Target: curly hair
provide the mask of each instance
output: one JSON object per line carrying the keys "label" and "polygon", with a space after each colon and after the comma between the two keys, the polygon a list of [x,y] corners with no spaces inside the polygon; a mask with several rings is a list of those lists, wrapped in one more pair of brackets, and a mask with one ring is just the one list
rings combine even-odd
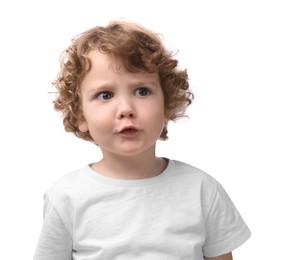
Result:
{"label": "curly hair", "polygon": [[[141,72],[158,73],[164,97],[164,108],[166,117],[173,121],[181,117],[184,117],[186,108],[192,103],[193,95],[189,87],[187,71],[178,69],[178,61],[173,58],[174,54],[166,49],[159,35],[138,24],[121,21],[111,21],[106,27],[97,26],[80,34],[73,39],[70,46],[63,52],[60,58],[60,70],[57,78],[53,81],[53,85],[57,90],[57,94],[55,100],[53,101],[55,110],[61,112],[63,117],[63,123],[66,131],[74,133],[78,137],[88,141],[93,141],[89,132],[80,132],[78,125],[83,116],[80,85],[84,77],[91,67],[90,61],[88,55],[90,51],[95,50],[112,55],[120,60],[125,69],[132,73]],[[168,131],[166,122],[159,139],[166,140]]]}

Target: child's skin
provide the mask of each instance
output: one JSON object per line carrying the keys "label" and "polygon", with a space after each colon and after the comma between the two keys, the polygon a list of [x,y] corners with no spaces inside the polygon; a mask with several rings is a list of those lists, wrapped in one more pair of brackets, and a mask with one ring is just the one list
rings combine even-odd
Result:
{"label": "child's skin", "polygon": [[[167,162],[165,159],[156,157],[155,152],[156,143],[162,131],[164,125],[169,119],[165,115],[164,99],[158,73],[133,73],[126,71],[118,60],[107,54],[103,54],[96,50],[92,50],[88,55],[91,62],[91,69],[86,75],[81,83],[81,90],[83,118],[79,121],[79,130],[83,132],[89,131],[94,141],[100,148],[104,157],[92,166],[95,171],[107,177],[118,179],[140,179],[153,177],[161,173],[167,167]],[[214,260],[232,260],[232,252],[221,256],[205,259]]]}
{"label": "child's skin", "polygon": [[[174,53],[165,48],[159,35],[137,24],[118,21],[112,21],[106,27],[98,26],[90,29],[75,38],[70,46],[61,55],[61,70],[53,83],[58,91],[54,103],[54,108],[62,114],[65,131],[73,133],[81,139],[95,143],[101,150],[102,156],[101,160],[65,175],[48,190],[44,197],[44,223],[33,260],[54,259],[84,259],[103,259],[125,257],[130,260],[134,256],[149,256],[155,258],[160,255],[168,257],[172,255],[184,258],[204,259],[203,254],[215,257],[204,258],[210,260],[232,260],[232,250],[246,241],[250,236],[250,231],[220,183],[203,171],[186,163],[156,156],[156,141],[168,139],[168,122],[185,116],[186,108],[193,102],[193,93],[190,89],[187,71],[179,68],[177,60],[173,58]],[[126,204],[122,204],[122,210],[118,213],[122,200],[122,195]],[[139,217],[135,217],[135,211],[139,207]],[[131,196],[142,199],[132,201]],[[141,187],[135,184],[146,184]],[[122,238],[118,246],[119,240],[121,234]],[[127,226],[128,220],[132,225]],[[116,218],[112,218],[116,211]]]}
{"label": "child's skin", "polygon": [[92,166],[95,171],[101,174],[112,178],[121,179],[139,179],[152,177],[161,173],[165,168],[167,164],[166,159],[155,157],[155,146],[164,126],[164,122],[168,120],[165,116],[164,109],[164,99],[158,75],[157,73],[131,73],[124,70],[118,61],[107,54],[103,54],[98,51],[92,51],[89,55],[91,62],[91,69],[86,75],[81,84],[82,108],[84,120],[80,122],[79,127],[80,131],[84,132],[89,131],[96,144],[99,145],[103,155],[103,159]]}

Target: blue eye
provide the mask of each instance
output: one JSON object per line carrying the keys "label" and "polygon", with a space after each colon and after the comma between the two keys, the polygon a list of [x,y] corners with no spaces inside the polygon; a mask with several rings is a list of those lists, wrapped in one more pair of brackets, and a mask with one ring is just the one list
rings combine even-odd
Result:
{"label": "blue eye", "polygon": [[97,99],[106,100],[108,100],[112,98],[113,97],[113,93],[106,91],[104,92],[102,92],[97,95]]}
{"label": "blue eye", "polygon": [[136,95],[139,96],[147,96],[150,92],[148,88],[144,87],[137,89],[135,92]]}

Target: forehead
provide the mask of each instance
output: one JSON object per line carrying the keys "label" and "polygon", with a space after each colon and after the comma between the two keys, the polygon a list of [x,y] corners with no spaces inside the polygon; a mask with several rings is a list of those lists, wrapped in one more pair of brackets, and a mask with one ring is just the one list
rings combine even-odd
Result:
{"label": "forehead", "polygon": [[88,83],[99,82],[108,82],[125,80],[127,83],[142,82],[144,83],[149,81],[159,85],[160,81],[158,73],[150,73],[145,71],[139,72],[131,72],[126,69],[123,65],[122,61],[113,55],[103,53],[97,50],[93,50],[87,55],[89,59],[91,65],[90,69],[86,74],[82,81],[82,85],[88,85]]}
{"label": "forehead", "polygon": [[89,73],[93,73],[97,75],[102,72],[107,71],[113,72],[117,74],[124,73],[134,75],[134,77],[153,77],[159,79],[159,73],[157,72],[150,72],[146,70],[142,69],[131,68],[127,68],[127,61],[125,67],[124,65],[124,61],[119,57],[113,54],[100,52],[99,50],[91,50],[87,56],[90,62],[90,68]]}
{"label": "forehead", "polygon": [[94,70],[101,69],[109,69],[113,70],[117,72],[120,70],[124,70],[124,67],[121,60],[111,54],[103,53],[97,50],[94,50],[90,51],[88,55],[87,55],[90,61],[91,67],[91,69],[96,69]]}

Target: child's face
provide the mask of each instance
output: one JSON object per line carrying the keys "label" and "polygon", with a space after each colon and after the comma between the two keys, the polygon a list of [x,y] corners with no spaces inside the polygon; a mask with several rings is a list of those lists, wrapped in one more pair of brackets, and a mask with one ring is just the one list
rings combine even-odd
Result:
{"label": "child's face", "polygon": [[[94,141],[101,149],[103,153],[127,156],[137,155],[149,151],[154,151],[156,142],[162,131],[164,123],[166,120],[164,110],[164,100],[158,74],[156,73],[132,73],[125,71],[115,59],[108,55],[100,53],[99,51],[92,51],[89,55],[91,62],[91,69],[86,75],[81,84],[82,105],[84,121],[80,122],[79,127],[80,131],[84,132],[89,131]],[[120,69],[116,70],[117,65]]]}

